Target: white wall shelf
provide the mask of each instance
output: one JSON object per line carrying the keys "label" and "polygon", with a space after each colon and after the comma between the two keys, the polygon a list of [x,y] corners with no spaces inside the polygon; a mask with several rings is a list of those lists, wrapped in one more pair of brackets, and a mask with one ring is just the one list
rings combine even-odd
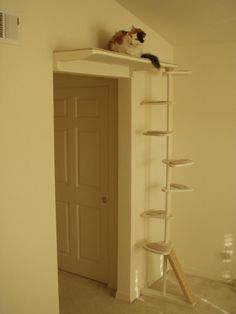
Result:
{"label": "white wall shelf", "polygon": [[145,131],[144,130],[143,135],[152,136],[169,136],[174,134],[174,132],[172,131],[164,131],[153,130],[149,131]]}
{"label": "white wall shelf", "polygon": [[[117,69],[117,73],[113,73],[113,77],[118,77],[123,76],[128,78],[133,71],[149,71],[153,70],[158,72],[151,63],[149,59],[135,57],[107,50],[96,48],[83,48],[85,49],[80,49],[61,51],[56,51],[53,53],[54,65],[54,71],[65,72],[78,72],[78,66],[82,72],[85,65],[89,68],[87,62],[93,62],[93,65],[99,68],[101,64],[105,64],[110,67],[115,66],[124,67],[120,74]],[[176,69],[177,65],[176,64],[163,61],[160,61],[161,67],[164,72],[168,71],[172,71]],[[114,72],[114,69],[110,68],[107,69],[109,75],[109,71]]]}
{"label": "white wall shelf", "polygon": [[174,183],[172,183],[168,186],[170,187],[163,187],[162,190],[164,192],[190,192],[194,190],[189,187],[185,185]]}
{"label": "white wall shelf", "polygon": [[163,159],[162,162],[170,167],[180,167],[189,166],[194,164],[194,161],[189,159]]}
{"label": "white wall shelf", "polygon": [[141,105],[167,105],[170,104],[168,105],[176,104],[172,101],[145,101],[141,102]]}
{"label": "white wall shelf", "polygon": [[162,242],[154,242],[148,243],[143,246],[144,249],[150,252],[162,255],[169,255],[172,249],[172,245],[171,242],[164,242],[160,241]]}
{"label": "white wall shelf", "polygon": [[[164,219],[166,218],[165,215],[165,210],[157,210],[153,209],[155,210],[147,210],[142,213],[141,216],[145,218],[151,218]],[[173,215],[169,215],[167,218],[168,219],[172,219],[173,217]]]}

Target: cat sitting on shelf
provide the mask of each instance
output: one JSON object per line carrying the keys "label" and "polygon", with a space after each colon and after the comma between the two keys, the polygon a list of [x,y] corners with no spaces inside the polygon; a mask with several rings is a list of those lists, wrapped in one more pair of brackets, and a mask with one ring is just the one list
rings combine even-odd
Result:
{"label": "cat sitting on shelf", "polygon": [[146,34],[142,29],[136,28],[133,25],[131,31],[126,31],[122,30],[115,33],[111,40],[110,39],[108,48],[109,50],[121,53],[127,54],[132,56],[146,58],[150,60],[154,66],[158,69],[160,68],[160,63],[158,58],[154,55],[147,53],[142,53],[143,44],[145,40]]}

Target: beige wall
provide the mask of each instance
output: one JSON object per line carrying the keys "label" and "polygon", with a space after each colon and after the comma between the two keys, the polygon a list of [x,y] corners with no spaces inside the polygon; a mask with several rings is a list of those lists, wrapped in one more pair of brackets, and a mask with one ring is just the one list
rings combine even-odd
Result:
{"label": "beige wall", "polygon": [[[235,178],[236,168],[235,164],[236,156],[236,147],[235,143],[236,137],[236,91],[235,87],[236,75],[236,44],[222,44],[181,47],[175,48],[175,61],[183,67],[193,71],[192,76],[175,78],[175,96],[177,103],[174,109],[174,128],[176,132],[174,139],[174,152],[175,156],[195,158],[196,166],[174,170],[175,181],[188,184],[196,190],[192,193],[188,194],[175,195],[173,201],[175,219],[173,223],[173,230],[172,235],[182,263],[186,271],[205,276],[220,279],[223,266],[220,255],[224,247],[223,242],[225,234],[233,233],[235,237],[236,225],[236,202],[235,191],[236,187]],[[230,266],[236,272],[236,259]]]}
{"label": "beige wall", "polygon": [[[21,41],[19,46],[0,45],[0,84],[1,88],[0,99],[0,134],[1,138],[0,171],[0,244],[1,248],[0,269],[0,312],[10,314],[58,314],[58,302],[56,260],[56,244],[53,143],[52,50],[69,49],[88,47],[105,47],[107,41],[114,32],[121,28],[127,29],[133,24],[144,28],[148,31],[147,51],[158,53],[160,58],[171,62],[172,54],[172,48],[166,41],[149,29],[137,19],[113,1],[108,0],[94,1],[63,0],[57,1],[50,0],[36,1],[0,0],[0,8],[19,14],[21,19]],[[135,82],[135,87],[137,91],[144,83],[140,80]],[[130,162],[131,172],[136,173],[136,165]],[[134,118],[134,123],[144,119],[141,115]],[[137,227],[132,223],[132,232],[136,234]],[[130,269],[134,269],[134,257]],[[134,295],[129,291],[123,291],[129,295]],[[129,244],[135,245],[136,239]],[[129,230],[125,230],[125,234],[129,235]],[[125,136],[135,136],[129,134]]]}

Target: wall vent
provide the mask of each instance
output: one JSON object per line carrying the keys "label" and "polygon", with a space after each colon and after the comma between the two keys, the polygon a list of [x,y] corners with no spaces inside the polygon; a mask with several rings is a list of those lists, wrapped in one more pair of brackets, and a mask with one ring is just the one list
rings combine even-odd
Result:
{"label": "wall vent", "polygon": [[19,17],[16,15],[2,11],[0,9],[0,44],[1,42],[10,43],[18,43],[19,31],[19,26],[20,22],[19,21]]}

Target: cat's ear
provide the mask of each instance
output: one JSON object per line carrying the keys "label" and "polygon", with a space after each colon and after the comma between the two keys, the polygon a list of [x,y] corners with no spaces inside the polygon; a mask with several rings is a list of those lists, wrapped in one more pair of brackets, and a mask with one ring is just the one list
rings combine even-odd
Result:
{"label": "cat's ear", "polygon": [[131,32],[134,32],[136,29],[134,25],[132,25]]}

